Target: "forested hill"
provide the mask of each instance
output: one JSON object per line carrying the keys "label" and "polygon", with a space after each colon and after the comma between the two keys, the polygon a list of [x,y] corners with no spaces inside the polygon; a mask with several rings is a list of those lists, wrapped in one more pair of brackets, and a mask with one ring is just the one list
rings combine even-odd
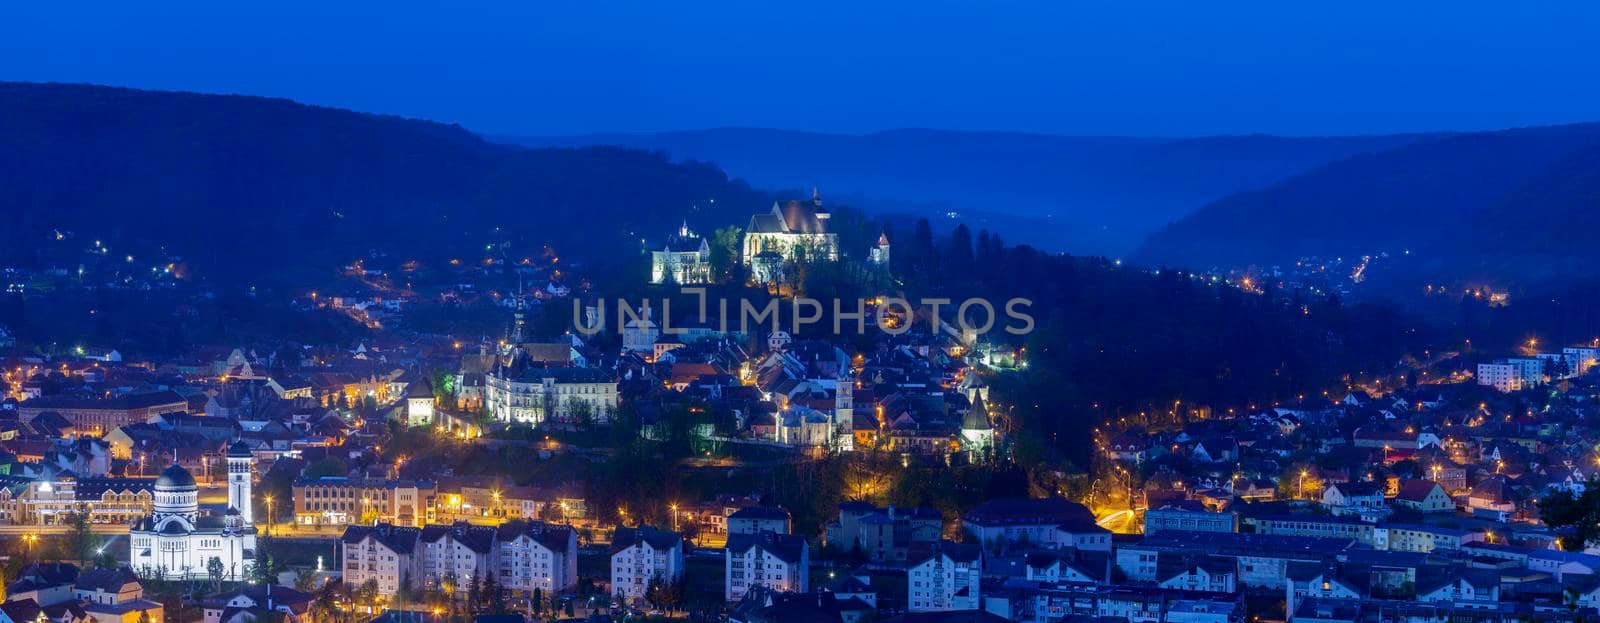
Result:
{"label": "forested hill", "polygon": [[639,237],[658,239],[687,219],[696,228],[742,223],[773,200],[708,164],[674,163],[646,152],[614,148],[529,149],[492,144],[457,126],[303,105],[280,99],[149,91],[67,84],[0,83],[0,210],[7,218],[0,232],[0,263],[28,263],[101,239],[115,244],[117,254],[180,256],[197,275],[290,280],[318,276],[372,248],[422,259],[441,258],[508,237],[565,250],[591,249],[599,262],[638,248]]}
{"label": "forested hill", "polygon": [[963,221],[999,232],[1010,240],[1048,250],[1115,257],[1130,252],[1147,234],[1211,201],[1239,191],[1261,188],[1313,167],[1350,156],[1411,143],[1418,135],[1335,137],[1222,136],[1178,139],[1138,137],[1059,136],[1017,133],[905,129],[859,135],[826,134],[755,128],[731,128],[664,133],[502,138],[509,143],[542,147],[617,145],[661,151],[676,159],[711,161],[757,186],[818,185],[828,194],[862,197],[861,205],[884,206],[934,217],[953,210]]}
{"label": "forested hill", "polygon": [[1325,165],[1261,190],[1236,194],[1212,203],[1152,236],[1134,258],[1140,262],[1197,267],[1292,263],[1297,257],[1353,255],[1411,250],[1417,256],[1413,268],[1428,277],[1539,280],[1568,275],[1600,265],[1600,247],[1589,242],[1600,206],[1600,124],[1580,124],[1434,137],[1377,153],[1365,154]]}

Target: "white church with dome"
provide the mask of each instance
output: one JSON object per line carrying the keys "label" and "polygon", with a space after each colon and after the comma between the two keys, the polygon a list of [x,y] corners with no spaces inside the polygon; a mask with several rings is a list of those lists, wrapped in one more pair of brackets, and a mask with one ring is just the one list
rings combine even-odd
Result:
{"label": "white church with dome", "polygon": [[208,568],[213,558],[221,562],[224,579],[238,580],[246,577],[255,561],[256,537],[251,502],[251,490],[254,459],[244,444],[236,443],[228,451],[228,507],[221,516],[202,515],[199,510],[197,484],[191,474],[177,463],[163,471],[154,486],[152,514],[136,522],[130,529],[129,566],[141,575],[171,579],[204,579],[210,577]]}

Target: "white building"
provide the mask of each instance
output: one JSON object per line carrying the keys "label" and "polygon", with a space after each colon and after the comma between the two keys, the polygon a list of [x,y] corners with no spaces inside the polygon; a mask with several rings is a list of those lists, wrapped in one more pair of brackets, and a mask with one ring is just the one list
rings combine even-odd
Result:
{"label": "white building", "polygon": [[417,528],[379,524],[372,526],[347,526],[341,541],[341,565],[343,582],[348,586],[360,586],[369,581],[374,581],[380,594],[392,596],[402,587],[414,588],[421,579],[417,577],[419,566],[416,554],[421,530]]}
{"label": "white building", "polygon": [[772,532],[761,532],[754,534],[729,534],[725,551],[725,601],[732,602],[740,601],[751,588],[762,586],[780,592],[808,592],[809,554],[808,545],[803,537]]}
{"label": "white building", "polygon": [[569,367],[543,367],[535,365],[518,350],[514,350],[509,363],[498,365],[485,376],[485,405],[494,418],[502,421],[537,425],[547,420],[572,421],[587,418],[599,423],[605,422],[618,406],[619,394],[613,374],[604,369]]}
{"label": "white building", "polygon": [[[253,461],[245,450],[244,456],[235,456],[242,447],[236,444],[229,454],[230,483],[228,491],[228,508],[222,517],[203,516],[199,513],[197,484],[191,474],[180,465],[175,464],[164,471],[154,484],[152,514],[136,523],[130,529],[129,566],[141,574],[176,579],[208,579],[211,566],[220,562],[223,578],[237,580],[246,576],[255,562],[256,530],[241,509],[249,509],[251,487],[249,475]],[[236,466],[242,466],[245,476],[237,481],[232,473]]]}
{"label": "white building", "polygon": [[418,549],[419,557],[418,563],[421,577],[420,587],[440,588],[448,584],[458,587],[466,587],[475,579],[481,580],[497,570],[495,565],[497,528],[489,526],[480,526],[459,522],[447,525],[428,525],[420,530]]}
{"label": "white building", "polygon": [[702,284],[711,282],[710,252],[708,242],[690,230],[685,222],[675,236],[671,237],[661,249],[652,251],[651,283]]}
{"label": "white building", "polygon": [[683,542],[679,534],[649,526],[643,526],[636,528],[621,527],[614,532],[611,550],[611,593],[623,602],[643,600],[652,583],[674,584],[682,580],[684,568],[684,551]]}
{"label": "white building", "polygon": [[538,588],[545,596],[574,587],[577,582],[577,559],[578,553],[576,532],[569,527],[534,521],[512,521],[500,525],[497,540],[497,580],[504,589],[529,593]]}
{"label": "white building", "polygon": [[1521,364],[1515,364],[1504,361],[1500,362],[1479,364],[1477,370],[1477,381],[1479,385],[1492,387],[1503,393],[1518,391],[1538,385],[1537,377],[1528,375],[1528,366]]}
{"label": "white building", "polygon": [[768,212],[753,216],[745,234],[741,256],[743,262],[750,267],[757,281],[768,282],[775,281],[779,275],[775,272],[782,264],[798,261],[838,261],[838,235],[829,231],[830,213],[823,208],[819,195],[814,191],[810,203],[794,200],[783,203],[774,203]]}
{"label": "white building", "polygon": [[981,608],[980,581],[982,569],[982,549],[976,544],[959,544],[946,540],[915,547],[908,557],[907,605],[910,612],[933,612],[975,610]]}
{"label": "white building", "polygon": [[428,427],[433,425],[436,399],[430,381],[418,375],[416,379],[406,384],[405,394],[406,404],[406,422],[409,427]]}
{"label": "white building", "polygon": [[1572,372],[1578,375],[1584,374],[1600,363],[1600,347],[1567,347],[1562,350],[1576,365]]}

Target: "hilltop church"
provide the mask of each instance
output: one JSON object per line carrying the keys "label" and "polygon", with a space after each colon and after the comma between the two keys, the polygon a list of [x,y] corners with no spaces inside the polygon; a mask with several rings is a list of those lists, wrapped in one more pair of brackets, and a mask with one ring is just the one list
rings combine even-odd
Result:
{"label": "hilltop church", "polygon": [[784,264],[798,260],[816,260],[837,261],[839,257],[838,235],[829,230],[830,213],[824,208],[819,194],[814,189],[810,202],[795,200],[774,204],[768,212],[753,215],[745,234],[741,258],[757,282],[770,283],[777,281]]}

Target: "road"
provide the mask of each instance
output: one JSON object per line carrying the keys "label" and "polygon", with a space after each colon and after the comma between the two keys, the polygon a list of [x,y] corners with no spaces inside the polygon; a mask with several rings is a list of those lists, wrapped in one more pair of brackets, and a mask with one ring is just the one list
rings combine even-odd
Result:
{"label": "road", "polygon": [[[70,526],[62,525],[51,525],[47,526],[0,524],[0,536],[19,536],[31,534],[40,535],[55,535],[68,533]],[[124,535],[129,533],[129,525],[107,524],[91,524],[91,533],[101,535]]]}
{"label": "road", "polygon": [[1098,525],[1117,534],[1136,534],[1142,531],[1137,514],[1129,510],[1118,510],[1096,520]]}

